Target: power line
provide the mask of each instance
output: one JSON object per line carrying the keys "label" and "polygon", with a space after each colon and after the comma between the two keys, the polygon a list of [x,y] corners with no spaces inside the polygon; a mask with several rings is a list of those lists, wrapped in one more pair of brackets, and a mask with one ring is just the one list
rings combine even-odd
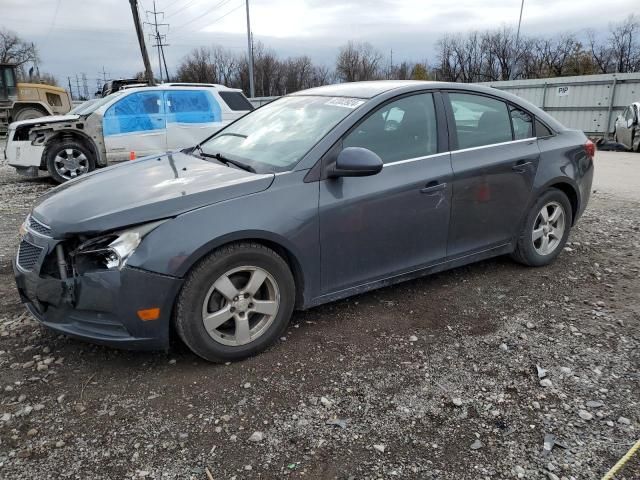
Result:
{"label": "power line", "polygon": [[197,16],[176,28],[181,29],[186,26],[204,17],[218,8],[223,6],[231,1],[232,0],[222,0],[222,1],[218,3],[198,16]]}
{"label": "power line", "polygon": [[190,0],[183,6],[173,10],[172,12],[168,14],[165,18],[169,18],[176,15],[178,13],[185,10],[192,5],[201,0]]}
{"label": "power line", "polygon": [[[229,11],[223,15],[210,22],[208,22],[208,26],[212,25],[217,22],[221,20],[229,15],[234,12],[245,6],[243,1],[241,4]],[[181,37],[188,33],[194,33],[191,31],[187,32],[183,31],[183,32],[176,35],[172,38],[176,38]]]}

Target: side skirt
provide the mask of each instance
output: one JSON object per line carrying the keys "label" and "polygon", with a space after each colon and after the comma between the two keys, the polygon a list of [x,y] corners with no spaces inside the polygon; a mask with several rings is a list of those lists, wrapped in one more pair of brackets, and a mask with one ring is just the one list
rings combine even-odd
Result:
{"label": "side skirt", "polygon": [[494,257],[507,254],[512,252],[514,247],[512,243],[508,243],[490,249],[441,262],[427,267],[414,270],[346,289],[316,297],[304,305],[302,309],[306,309],[349,297],[380,288],[397,284],[406,281],[466,265]]}

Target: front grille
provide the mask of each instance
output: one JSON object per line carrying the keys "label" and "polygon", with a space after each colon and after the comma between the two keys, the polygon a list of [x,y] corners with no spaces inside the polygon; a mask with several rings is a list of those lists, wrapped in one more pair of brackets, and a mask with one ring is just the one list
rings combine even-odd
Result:
{"label": "front grille", "polygon": [[42,235],[49,236],[50,236],[51,232],[51,229],[47,226],[41,223],[35,219],[31,216],[29,216],[29,225],[30,229]]}
{"label": "front grille", "polygon": [[36,263],[40,255],[42,248],[34,245],[24,240],[22,240],[19,247],[18,256],[18,265],[25,270],[31,270]]}

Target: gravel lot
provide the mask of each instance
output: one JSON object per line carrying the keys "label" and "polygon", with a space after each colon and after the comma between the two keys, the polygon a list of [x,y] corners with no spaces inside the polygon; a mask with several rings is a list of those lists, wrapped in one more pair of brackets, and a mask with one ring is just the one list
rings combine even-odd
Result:
{"label": "gravel lot", "polygon": [[[414,478],[425,479],[599,479],[638,440],[640,429],[640,154],[601,152],[596,157],[596,193],[559,260],[548,268],[526,269],[502,257],[295,314],[285,340],[254,359],[227,365],[206,365],[178,344],[168,353],[131,353],[82,343],[46,331],[25,313],[14,287],[10,263],[17,244],[17,229],[36,197],[53,186],[48,179],[23,180],[0,160],[0,478],[46,479],[51,478],[208,478],[207,468],[215,479],[283,478],[344,479]],[[616,478],[640,479],[640,456],[634,457]]]}

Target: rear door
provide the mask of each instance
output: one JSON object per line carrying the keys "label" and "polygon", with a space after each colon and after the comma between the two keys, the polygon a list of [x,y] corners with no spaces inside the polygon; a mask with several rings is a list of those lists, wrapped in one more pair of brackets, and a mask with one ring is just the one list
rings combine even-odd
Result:
{"label": "rear door", "polygon": [[212,93],[202,89],[186,89],[182,90],[171,90],[164,92],[165,103],[167,112],[167,145],[170,150],[190,147],[199,143],[214,133],[222,127],[221,107]]}
{"label": "rear door", "polygon": [[512,240],[528,205],[540,154],[533,132],[533,120],[530,114],[494,97],[469,93],[449,92],[448,97],[450,132],[456,149],[452,153],[453,182],[452,207],[447,256],[453,258],[462,256],[505,244]]}
{"label": "rear door", "polygon": [[165,152],[167,148],[166,121],[162,91],[144,91],[142,92],[135,92],[122,97],[107,109],[103,118],[103,131],[108,160],[113,161],[127,160],[132,151],[138,157]]}

